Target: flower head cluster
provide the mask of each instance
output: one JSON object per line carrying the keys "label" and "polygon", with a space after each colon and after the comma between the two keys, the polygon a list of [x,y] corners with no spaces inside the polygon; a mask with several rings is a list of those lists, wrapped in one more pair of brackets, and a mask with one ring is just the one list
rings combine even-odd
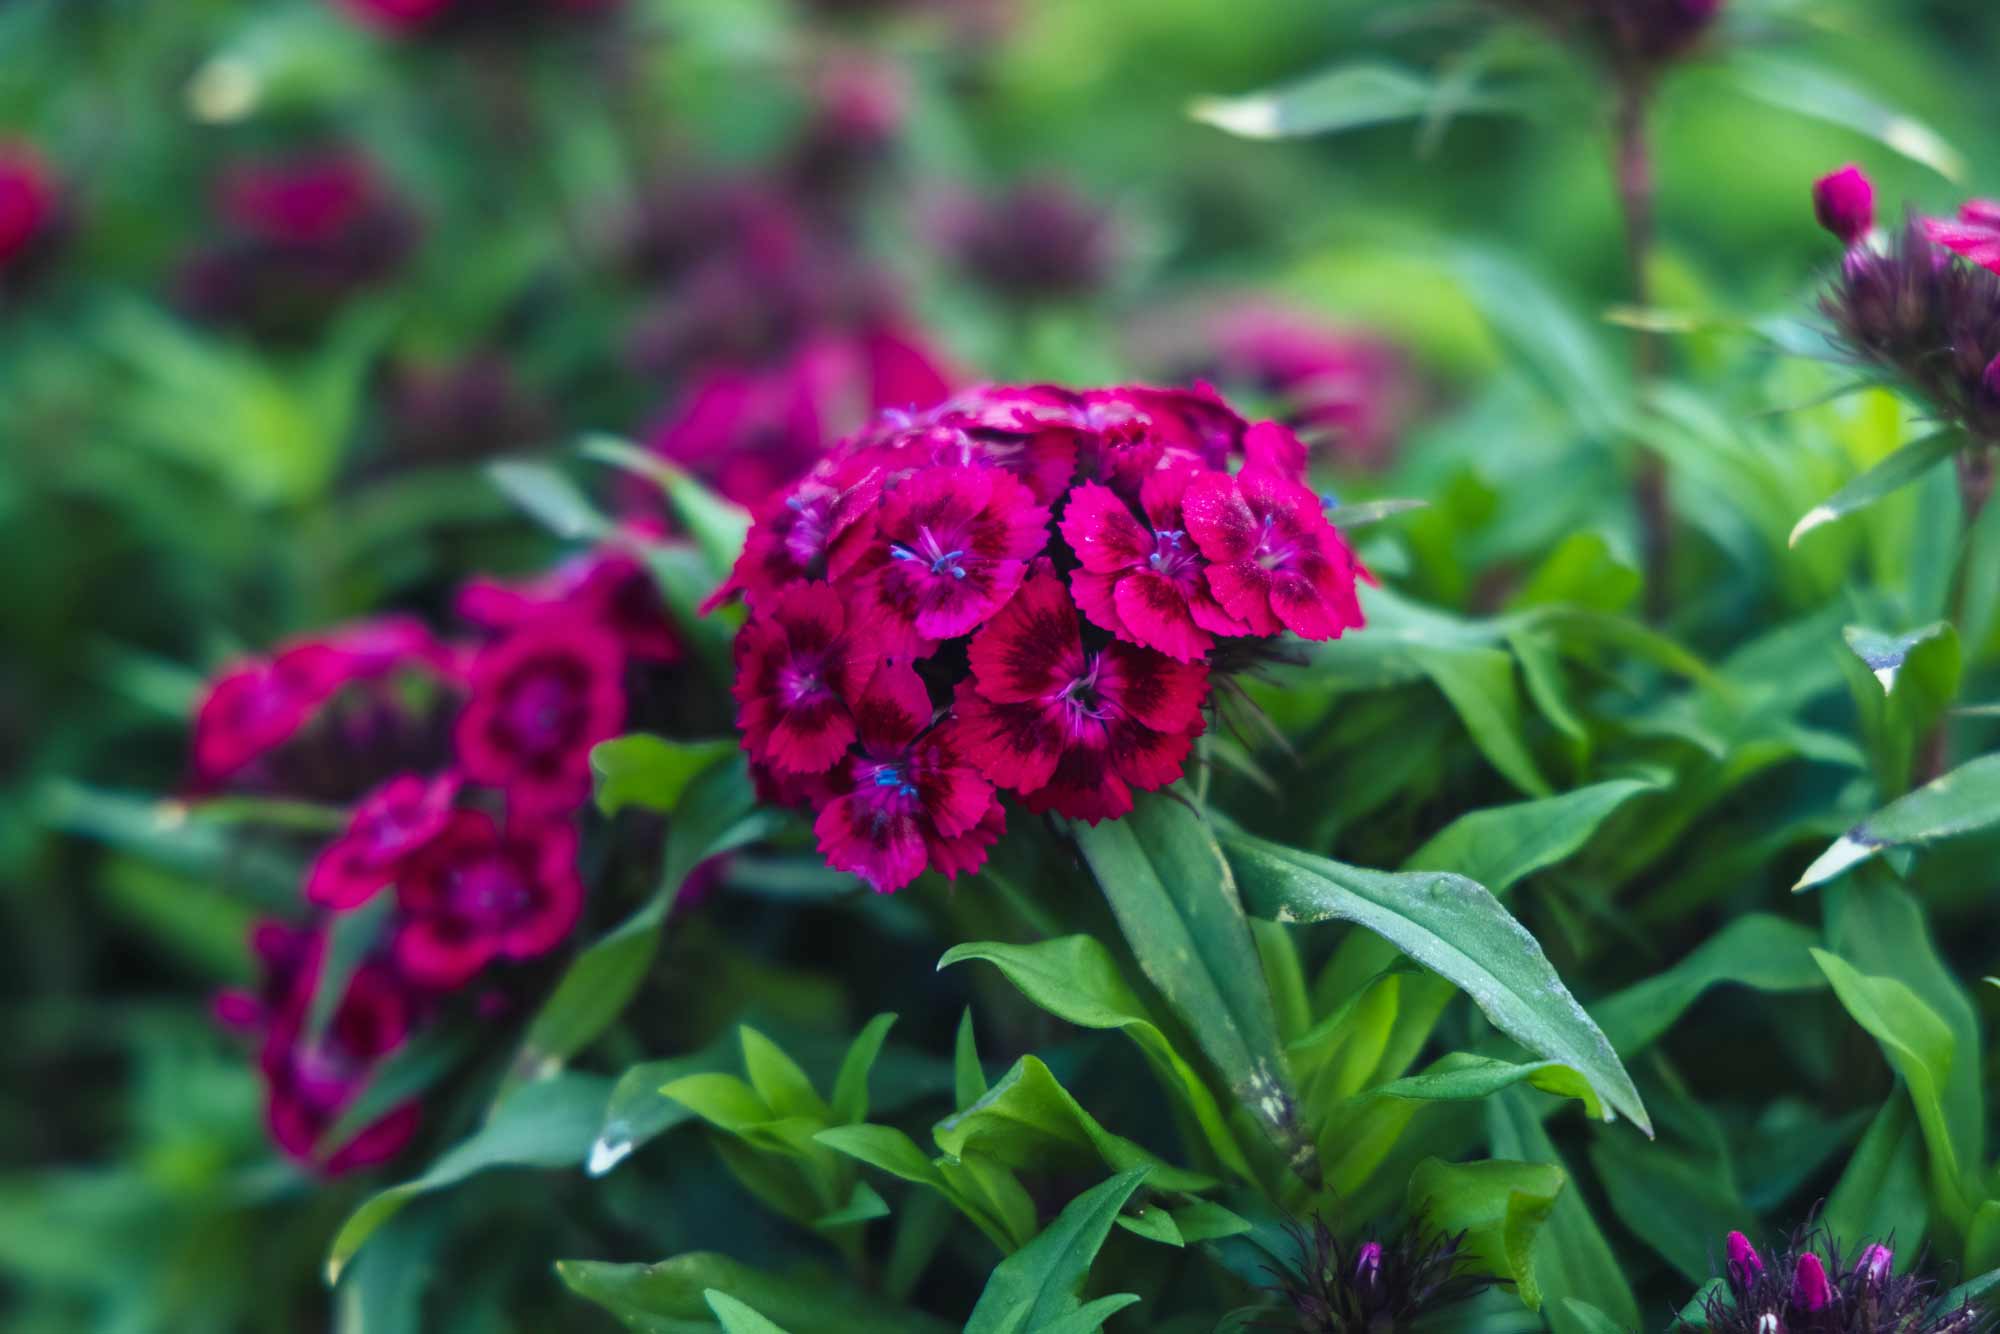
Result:
{"label": "flower head cluster", "polygon": [[352,151],[338,149],[290,158],[238,163],[219,179],[215,203],[225,234],[190,257],[179,278],[180,302],[194,317],[270,335],[296,334],[316,327],[352,295],[394,275],[415,245],[419,229],[414,213],[396,198],[370,162]]}
{"label": "flower head cluster", "polygon": [[1864,176],[1847,168],[1823,180],[1815,191],[1815,207],[1829,228],[1849,245],[1838,276],[1821,306],[1852,354],[1890,373],[1926,401],[1940,418],[1961,426],[1982,442],[2000,441],[2000,207],[1976,201],[1965,206],[1957,220],[1915,219],[1879,248],[1866,242],[1873,198]]}
{"label": "flower head cluster", "polygon": [[602,16],[619,8],[623,0],[335,0],[336,4],[362,22],[381,31],[399,37],[434,36],[469,30],[483,30],[523,24],[581,20]]}
{"label": "flower head cluster", "polygon": [[1565,39],[1582,43],[1614,68],[1642,74],[1684,56],[1700,42],[1723,10],[1725,0],[1495,0],[1501,7],[1520,12],[1546,25]]}
{"label": "flower head cluster", "polygon": [[54,177],[38,153],[28,145],[0,142],[0,300],[4,300],[11,290],[24,283],[49,252],[61,232],[62,200]]}
{"label": "flower head cluster", "polygon": [[1419,1319],[1472,1297],[1490,1285],[1491,1279],[1458,1270],[1462,1237],[1432,1234],[1414,1227],[1386,1240],[1371,1238],[1351,1246],[1342,1243],[1317,1215],[1309,1228],[1293,1225],[1301,1260],[1296,1270],[1277,1274],[1276,1291],[1288,1308],[1284,1319],[1252,1322],[1262,1327],[1295,1330],[1305,1334],[1383,1334],[1412,1328]]}
{"label": "flower head cluster", "polygon": [[1702,1301],[1703,1324],[1679,1323],[1678,1329],[1704,1328],[1716,1334],[1972,1334],[1989,1323],[1971,1303],[1950,1304],[1934,1281],[1914,1273],[1896,1274],[1893,1251],[1881,1244],[1865,1245],[1849,1260],[1825,1234],[1805,1233],[1766,1260],[1741,1232],[1733,1232],[1727,1237],[1724,1283]]}
{"label": "flower head cluster", "polygon": [[[350,807],[343,828],[313,855],[302,889],[315,924],[301,929],[266,923],[254,943],[268,978],[259,993],[224,997],[224,1019],[259,1040],[274,1137],[282,1149],[334,1171],[393,1155],[416,1126],[416,1108],[401,1108],[341,1145],[321,1143],[380,1062],[422,1022],[498,965],[544,957],[569,936],[584,903],[575,815],[589,792],[589,749],[623,730],[632,668],[672,660],[679,652],[642,567],[625,553],[603,550],[520,584],[478,579],[460,590],[460,612],[482,632],[472,643],[445,645],[412,619],[380,621],[289,644],[268,657],[236,664],[214,680],[196,715],[195,768],[199,787],[338,801]],[[329,919],[384,899],[390,904],[361,964],[345,981],[320,976]],[[330,1005],[318,992],[334,984],[345,988]],[[341,780],[310,782],[331,764]]]}
{"label": "flower head cluster", "polygon": [[947,875],[977,868],[1004,825],[996,789],[1014,793],[1027,809],[1095,823],[1130,811],[1134,789],[1161,789],[1179,778],[1203,722],[1214,654],[1227,641],[1266,640],[1284,631],[1322,641],[1360,624],[1356,561],[1303,480],[1307,450],[1286,426],[1247,422],[1211,392],[1130,387],[1087,391],[1029,386],[976,389],[924,414],[894,413],[837,448],[802,480],[762,507],[722,597],[741,595],[751,612],[736,645],[739,724],[756,773],[774,799],[812,807],[827,860],[887,892],[909,882],[928,865]]}

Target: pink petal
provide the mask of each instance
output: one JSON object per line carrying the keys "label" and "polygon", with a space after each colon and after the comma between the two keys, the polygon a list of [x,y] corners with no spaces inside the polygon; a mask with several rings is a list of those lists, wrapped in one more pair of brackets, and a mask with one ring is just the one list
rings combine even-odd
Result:
{"label": "pink petal", "polygon": [[1154,547],[1151,535],[1142,527],[1121,498],[1108,488],[1092,482],[1075,487],[1059,527],[1063,537],[1087,571],[1108,573],[1144,563]]}
{"label": "pink petal", "polygon": [[1115,591],[1115,604],[1121,626],[1112,628],[1124,639],[1156,650],[1183,663],[1202,657],[1213,643],[1210,633],[1196,626],[1183,588],[1164,575],[1148,570],[1135,572],[1118,581]]}

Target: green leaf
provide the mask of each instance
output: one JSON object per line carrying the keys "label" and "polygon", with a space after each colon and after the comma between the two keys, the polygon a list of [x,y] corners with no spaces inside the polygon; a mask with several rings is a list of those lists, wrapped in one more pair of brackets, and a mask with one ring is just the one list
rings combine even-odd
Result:
{"label": "green leaf", "polygon": [[607,1173],[640,1147],[696,1115],[690,1107],[664,1095],[661,1088],[691,1074],[720,1073],[735,1060],[739,1046],[725,1035],[698,1052],[680,1057],[640,1063],[627,1069],[613,1086],[597,1138],[591,1148],[585,1170],[594,1177]]}
{"label": "green leaf", "polygon": [[831,1114],[836,1123],[847,1124],[865,1122],[869,1112],[869,1076],[890,1030],[898,1017],[892,1013],[884,1013],[873,1018],[857,1036],[844,1057],[836,1079],[831,1105]]}
{"label": "green leaf", "polygon": [[815,1141],[835,1151],[904,1180],[942,1190],[946,1189],[944,1180],[930,1156],[924,1153],[907,1134],[888,1125],[836,1125],[814,1135]]}
{"label": "green leaf", "polygon": [[1535,1273],[1537,1241],[1567,1180],[1562,1169],[1548,1164],[1495,1161],[1454,1164],[1433,1157],[1420,1163],[1409,1178],[1408,1208],[1444,1234],[1466,1233],[1464,1254],[1472,1267],[1513,1282],[1523,1303],[1531,1310],[1540,1310],[1542,1295]]}
{"label": "green leaf", "polygon": [[1614,812],[1638,794],[1659,789],[1656,781],[1626,779],[1599,783],[1548,798],[1474,811],[1455,820],[1404,861],[1405,869],[1450,871],[1483,884],[1495,895],[1503,895],[1524,877],[1562,861],[1580,850]]}
{"label": "green leaf", "polygon": [[1060,1019],[1080,1027],[1120,1030],[1135,1043],[1166,1087],[1193,1116],[1221,1162],[1244,1177],[1251,1177],[1250,1168],[1214,1097],[1200,1074],[1173,1048],[1124,979],[1108,950],[1092,936],[1076,935],[1029,945],[977,942],[956,946],[940,958],[939,969],[974,958],[994,964],[1029,1000]]}
{"label": "green leaf", "polygon": [[572,1292],[604,1308],[632,1330],[671,1334],[712,1327],[714,1316],[706,1294],[714,1290],[732,1296],[781,1325],[815,1334],[944,1334],[947,1325],[919,1312],[885,1304],[837,1276],[810,1271],[784,1276],[763,1273],[720,1254],[694,1251],[651,1265],[574,1260],[557,1261],[557,1273]]}
{"label": "green leaf", "polygon": [[515,1082],[556,1066],[583,1048],[614,1022],[636,995],[659,948],[661,928],[684,881],[703,860],[763,838],[776,816],[757,812],[746,765],[740,754],[718,759],[687,782],[673,810],[658,888],[637,911],[579,953],[533,1018],[511,1071]]}
{"label": "green leaf", "polygon": [[1408,956],[1466,992],[1498,1028],[1535,1054],[1571,1067],[1587,1079],[1607,1110],[1625,1115],[1650,1136],[1651,1121],[1615,1050],[1564,986],[1533,937],[1482,886],[1462,876],[1428,873],[1389,873],[1363,870],[1241,835],[1229,835],[1223,842],[1252,912],[1281,921],[1310,922],[1345,920],[1378,934]]}
{"label": "green leaf", "polygon": [[1537,797],[1547,797],[1553,791],[1536,764],[1525,738],[1519,692],[1515,686],[1513,657],[1500,649],[1455,646],[1415,645],[1410,650],[1411,658],[1430,678],[1458,714],[1475,744],[1499,773],[1524,792]]}
{"label": "green leaf", "polygon": [[1183,1249],[1186,1243],[1172,1214],[1162,1206],[1142,1207],[1135,1212],[1120,1213],[1116,1221],[1118,1225],[1137,1235],[1160,1244]]}
{"label": "green leaf", "polygon": [[595,800],[601,812],[610,817],[631,806],[669,815],[680,802],[690,782],[738,750],[736,741],[725,739],[702,742],[680,742],[636,732],[599,743],[590,752],[590,763],[595,781]]}
{"label": "green leaf", "polygon": [[1095,1334],[1110,1316],[1143,1300],[1137,1294],[1123,1293],[1098,1298],[1076,1311],[1035,1328],[1034,1334]]}
{"label": "green leaf", "polygon": [[1616,1049],[1630,1058],[1665,1033],[1708,988],[1725,983],[1748,986],[1762,992],[1780,994],[1819,990],[1825,986],[1824,976],[1814,964],[1809,950],[1819,941],[1817,934],[1795,923],[1767,914],[1748,914],[1733,920],[1674,967],[1595,1003],[1597,1019]]}
{"label": "green leaf", "polygon": [[1210,1177],[1168,1165],[1146,1149],[1105,1129],[1064,1089],[1042,1061],[1026,1055],[976,1103],[938,1122],[933,1132],[938,1148],[949,1157],[963,1157],[974,1151],[1009,1167],[1044,1169],[1055,1158],[1082,1164],[1093,1156],[1115,1171],[1145,1167],[1154,1186],[1163,1190],[1202,1191],[1217,1184]]}
{"label": "green leaf", "polygon": [[1509,110],[1512,104],[1491,94],[1470,93],[1397,67],[1372,63],[1339,67],[1266,92],[1235,97],[1206,97],[1192,103],[1189,113],[1194,119],[1243,138],[1266,140],[1333,132],[1396,121],[1417,119],[1429,115],[1449,90],[1455,111],[1473,113]]}
{"label": "green leaf", "polygon": [[[956,1033],[954,1059],[954,1084],[955,1106],[961,1108],[971,1105],[986,1093],[988,1086],[980,1061],[970,1005],[964,1011]],[[942,960],[939,967],[945,966]]]}
{"label": "green leaf", "polygon": [[1961,659],[1958,635],[1948,622],[1938,622],[1906,635],[1892,636],[1857,626],[1847,626],[1842,634],[1856,661],[1847,670],[1880,788],[1885,794],[1901,794],[1907,790],[1917,749],[1956,696],[1961,676]]}
{"label": "green leaf", "polygon": [[1891,848],[1918,846],[2000,825],[2000,754],[1979,757],[1893,802],[1849,830],[1810,865],[1794,887],[1795,892],[1812,889]]}
{"label": "green leaf", "polygon": [[327,1281],[335,1283],[344,1267],[374,1231],[416,1196],[448,1187],[489,1168],[507,1166],[550,1168],[575,1166],[583,1161],[597,1133],[611,1086],[607,1079],[570,1073],[528,1084],[501,1100],[486,1123],[474,1135],[452,1148],[416,1179],[375,1193],[352,1212],[336,1234],[327,1259]]}
{"label": "green leaf", "polygon": [[493,483],[531,517],[565,541],[590,541],[604,536],[612,526],[566,475],[545,464],[508,460],[488,464],[487,473]]}
{"label": "green leaf", "polygon": [[1915,482],[1956,452],[1965,443],[1962,434],[1954,428],[1937,432],[1905,445],[1843,487],[1831,498],[1815,507],[1799,520],[1789,536],[1789,545],[1796,547],[1801,539],[1812,530],[1865,508]]}
{"label": "green leaf", "polygon": [[1479,1100],[1525,1080],[1530,1086],[1562,1097],[1582,1100],[1588,1115],[1602,1119],[1603,1106],[1585,1079],[1570,1067],[1552,1061],[1518,1064],[1467,1052],[1455,1052],[1441,1058],[1423,1072],[1385,1083],[1368,1090],[1369,1096],[1426,1101],[1455,1100]]}
{"label": "green leaf", "polygon": [[748,1025],[740,1025],[738,1030],[750,1083],[775,1118],[801,1118],[825,1121],[830,1111],[802,1069],[773,1042]]}
{"label": "green leaf", "polygon": [[1309,1173],[1311,1148],[1296,1123],[1297,1097],[1281,1047],[1273,1005],[1235,882],[1205,817],[1169,793],[1139,794],[1133,812],[1124,819],[1070,827],[1142,970],[1200,1042],[1233,1093],[1298,1169]]}
{"label": "green leaf", "polygon": [[1716,1238],[1744,1225],[1751,1213],[1713,1158],[1699,1158],[1664,1144],[1637,1154],[1601,1138],[1591,1146],[1589,1159],[1614,1213],[1636,1235],[1690,1281],[1699,1284],[1712,1276]]}
{"label": "green leaf", "polygon": [[1955,182],[1965,178],[1965,158],[1932,128],[1908,114],[1890,108],[1831,69],[1792,57],[1733,48],[1721,71],[1735,89],[1769,105],[1864,135]]}
{"label": "green leaf", "polygon": [[[1577,1298],[1607,1313],[1626,1330],[1637,1330],[1641,1323],[1640,1307],[1620,1263],[1579,1191],[1561,1191],[1544,1227],[1545,1241],[1534,1264],[1535,1281],[1550,1302],[1547,1317],[1556,1334],[1591,1334],[1566,1308],[1566,1299]],[[1542,1126],[1537,1100],[1519,1087],[1500,1093],[1486,1104],[1490,1151],[1506,1158],[1562,1165],[1562,1160]]]}
{"label": "green leaf", "polygon": [[1970,1215],[1954,1141],[1944,1107],[1944,1091],[1957,1053],[1951,1028],[1907,986],[1897,979],[1864,975],[1836,955],[1816,949],[1812,952],[1850,1016],[1877,1040],[1893,1068],[1901,1076],[1912,1102],[1928,1153],[1933,1189],[1949,1214],[1961,1228]]}
{"label": "green leaf", "polygon": [[599,436],[587,440],[582,447],[585,456],[608,462],[644,477],[660,485],[684,528],[693,538],[712,576],[718,582],[727,575],[741,551],[752,520],[748,511],[716,494],[688,473],[663,458],[615,438]]}
{"label": "green leaf", "polygon": [[736,1076],[717,1072],[689,1074],[660,1087],[661,1095],[683,1105],[699,1117],[722,1130],[739,1134],[777,1119],[777,1115],[752,1086]]}
{"label": "green leaf", "polygon": [[888,1216],[891,1211],[879,1194],[865,1182],[857,1181],[846,1205],[815,1220],[812,1225],[818,1230],[827,1231],[850,1226]]}
{"label": "green leaf", "polygon": [[1851,1252],[1865,1241],[1891,1236],[1920,1238],[1928,1229],[1930,1214],[1925,1178],[1923,1138],[1910,1102],[1906,1097],[1892,1096],[1876,1115],[1854,1151],[1827,1202],[1823,1217],[1831,1234]]}
{"label": "green leaf", "polygon": [[[1119,1174],[1076,1197],[1040,1235],[995,1267],[965,1327],[964,1334],[1002,1334],[1039,1330],[1082,1308],[1080,1293],[1090,1266],[1127,1200],[1148,1177],[1144,1167]],[[1025,1317],[1010,1324],[1015,1312],[1025,1310]]]}
{"label": "green leaf", "polygon": [[1576,1298],[1564,1298],[1562,1304],[1580,1334],[1630,1334],[1629,1330],[1596,1306]]}
{"label": "green leaf", "polygon": [[726,1334],[787,1334],[787,1332],[745,1303],[717,1289],[705,1289],[703,1295],[706,1303],[715,1314]]}

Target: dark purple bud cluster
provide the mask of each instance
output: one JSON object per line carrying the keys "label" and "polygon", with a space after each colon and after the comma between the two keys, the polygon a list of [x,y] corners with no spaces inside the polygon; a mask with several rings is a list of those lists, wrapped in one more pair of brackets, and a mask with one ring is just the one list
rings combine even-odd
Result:
{"label": "dark purple bud cluster", "polygon": [[1252,1320],[1253,1327],[1293,1330],[1308,1334],[1395,1334],[1446,1307],[1468,1299],[1491,1285],[1493,1279],[1459,1270],[1463,1234],[1455,1236],[1432,1233],[1414,1226],[1385,1239],[1371,1238],[1351,1246],[1340,1241],[1317,1214],[1310,1225],[1295,1228],[1302,1261],[1297,1272],[1280,1273],[1274,1289],[1286,1308],[1280,1317]]}
{"label": "dark purple bud cluster", "polygon": [[1733,1231],[1727,1240],[1723,1282],[1700,1303],[1700,1323],[1685,1319],[1676,1323],[1676,1332],[1704,1328],[1710,1334],[1969,1334],[1986,1327],[1986,1317],[1972,1304],[1946,1301],[1937,1283],[1914,1272],[1898,1275],[1894,1269],[1894,1254],[1887,1245],[1866,1244],[1852,1260],[1845,1259],[1830,1237],[1818,1232],[1804,1233],[1766,1261],[1742,1233]]}
{"label": "dark purple bud cluster", "polygon": [[1930,239],[1921,222],[1912,222],[1879,251],[1861,245],[1849,248],[1838,277],[1821,304],[1842,342],[1859,359],[1887,373],[1927,403],[1940,421],[1961,426],[1981,442],[2000,441],[2000,275],[1960,262]]}

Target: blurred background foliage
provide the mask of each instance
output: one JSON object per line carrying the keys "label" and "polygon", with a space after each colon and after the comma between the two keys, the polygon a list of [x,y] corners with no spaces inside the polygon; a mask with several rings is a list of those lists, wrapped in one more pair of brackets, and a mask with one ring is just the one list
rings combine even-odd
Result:
{"label": "blurred background foliage", "polygon": [[[974,378],[1097,381],[1164,375],[1203,345],[1212,304],[1253,294],[1403,349],[1417,386],[1387,465],[1329,468],[1342,499],[1426,499],[1363,546],[1396,594],[1376,619],[1388,634],[1559,602],[1621,613],[1639,599],[1625,419],[1628,332],[1600,318],[1627,295],[1599,90],[1587,71],[1537,36],[1447,23],[1442,9],[1338,0],[993,0],[877,6],[750,0],[638,0],[603,28],[463,47],[385,40],[319,0],[7,0],[0,4],[0,138],[34,143],[65,191],[64,247],[31,289],[0,291],[0,1262],[0,1312],[10,1330],[400,1329],[421,1287],[437,1329],[600,1329],[602,1318],[560,1292],[550,1257],[656,1258],[727,1232],[782,1255],[792,1245],[693,1143],[635,1174],[474,1180],[450,1209],[419,1200],[356,1268],[412,1265],[320,1286],[325,1241],[358,1196],[280,1167],[262,1141],[254,1073],[206,1015],[205,994],[246,975],[245,926],[292,891],[288,871],[139,797],[182,783],[187,710],[202,677],[233,654],[387,606],[441,615],[467,571],[532,569],[551,549],[480,471],[493,448],[557,447],[585,430],[646,436],[684,386],[633,365],[627,345],[657,291],[614,262],[618,230],[652,188],[772,168],[813,130],[816,80],[843,60],[887,68],[905,103],[887,157],[852,211],[857,236],[931,346]],[[1703,321],[1671,344],[1668,383],[1638,434],[1668,461],[1682,536],[1667,634],[1738,686],[1726,709],[1617,645],[1576,675],[1588,720],[1567,728],[1559,706],[1508,720],[1530,758],[1458,725],[1425,674],[1358,639],[1268,705],[1306,758],[1271,822],[1362,865],[1394,866],[1457,813],[1649,763],[1678,780],[1559,874],[1533,878],[1514,904],[1586,1002],[1666,966],[1735,913],[1774,910],[1809,853],[1900,786],[1865,758],[1837,647],[1844,623],[1907,631],[1944,615],[1955,535],[1934,520],[1954,499],[1923,487],[1786,547],[1796,518],[1921,429],[1884,391],[1817,402],[1852,375],[1789,357],[1749,326],[1802,315],[1833,254],[1807,206],[1811,180],[1838,161],[1864,158],[1886,197],[1935,212],[2000,180],[1999,13],[1986,3],[1745,2],[1731,24],[1923,121],[1964,156],[1959,184],[1849,129],[1772,107],[1702,60],[1665,86],[1656,123],[1661,199],[1655,304]],[[908,947],[940,907],[864,897],[860,905],[730,900],[674,937],[647,996],[651,1029],[614,1039],[604,1069],[694,1049],[750,1011],[826,1080],[853,1023],[894,1008],[909,1092],[948,1087],[951,1033],[973,983]],[[1673,1131],[1746,1167],[1734,1199],[1760,1211],[1819,1195],[1889,1084],[1860,1032],[1827,1024],[1820,994],[1700,1009],[1641,1083],[1678,1115]],[[213,184],[231,161],[332,143],[363,150],[422,228],[408,265],[304,331],[244,333],[187,319],[177,275],[219,228]],[[1517,71],[1522,113],[1372,125],[1335,137],[1246,142],[1190,117],[1194,99],[1259,90],[1346,60],[1437,71],[1476,49],[1487,68]],[[1055,180],[1110,220],[1105,272],[1071,291],[984,288],[949,260],[931,221],[953,191],[992,202],[1021,180]],[[532,410],[450,452],[403,429],[413,375],[491,357]],[[1993,840],[1956,844],[1912,871],[1961,976],[1990,970]],[[1106,1124],[1146,1123],[1151,1091],[1090,1075],[1094,1050],[993,987],[990,1053],[1040,1049]],[[1628,1192],[1610,1196],[1651,1319],[1685,1283],[1635,1233]],[[1826,1145],[1800,1178],[1758,1175],[1755,1145],[1792,1138]],[[1961,649],[1968,700],[1992,677],[1992,607]],[[971,1246],[953,1282],[986,1266]]]}

